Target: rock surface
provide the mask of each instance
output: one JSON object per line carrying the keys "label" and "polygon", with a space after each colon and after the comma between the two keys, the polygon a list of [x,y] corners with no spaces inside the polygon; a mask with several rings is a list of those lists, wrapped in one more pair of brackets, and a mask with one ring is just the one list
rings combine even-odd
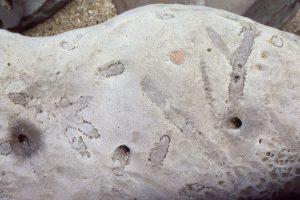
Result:
{"label": "rock surface", "polygon": [[126,11],[140,6],[158,3],[169,3],[173,4],[194,5],[199,5],[211,7],[229,11],[237,14],[245,16],[253,20],[263,24],[277,28],[281,28],[283,25],[294,17],[299,9],[300,5],[299,0],[242,0],[113,0],[119,13],[125,12]]}
{"label": "rock surface", "polygon": [[113,0],[114,3],[119,14],[131,9],[142,6],[152,4],[175,4],[192,5],[200,5],[204,6],[205,4],[205,0]]}
{"label": "rock surface", "polygon": [[261,25],[248,19],[223,11],[204,7],[171,5],[157,5],[139,8],[125,13],[97,26],[76,30],[48,38],[30,38],[0,30],[0,170],[0,199],[28,200],[37,199],[91,200],[102,199],[209,199],[268,198],[288,195],[293,198],[299,196],[300,170],[300,120],[300,40],[298,36]]}

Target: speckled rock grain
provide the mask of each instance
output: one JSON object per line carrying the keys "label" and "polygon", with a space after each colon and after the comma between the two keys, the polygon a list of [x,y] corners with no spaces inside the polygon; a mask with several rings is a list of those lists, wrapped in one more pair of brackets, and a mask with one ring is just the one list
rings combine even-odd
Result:
{"label": "speckled rock grain", "polygon": [[298,36],[258,24],[248,19],[224,11],[203,7],[171,5],[155,5],[136,9],[116,17],[98,26],[76,30],[48,38],[30,38],[0,30],[0,172],[0,197],[13,200],[52,199],[77,200],[86,199],[235,199],[244,197],[265,198],[282,194],[284,188],[298,193],[295,183],[299,183],[300,107],[300,41]]}

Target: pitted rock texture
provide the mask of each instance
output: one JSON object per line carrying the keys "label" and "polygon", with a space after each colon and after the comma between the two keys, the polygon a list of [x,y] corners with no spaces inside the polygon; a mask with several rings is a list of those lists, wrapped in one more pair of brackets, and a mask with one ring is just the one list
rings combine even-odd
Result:
{"label": "pitted rock texture", "polygon": [[88,200],[105,199],[268,199],[279,197],[299,197],[300,167],[300,54],[300,40],[298,36],[261,25],[248,19],[223,11],[204,7],[172,5],[157,5],[139,8],[125,13],[97,26],[76,30],[48,38],[30,38],[0,30],[0,172],[0,197],[5,199],[24,200],[41,199]]}

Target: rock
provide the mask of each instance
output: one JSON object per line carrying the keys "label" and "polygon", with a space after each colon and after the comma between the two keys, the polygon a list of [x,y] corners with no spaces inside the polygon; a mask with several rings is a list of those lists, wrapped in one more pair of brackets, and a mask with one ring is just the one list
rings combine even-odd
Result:
{"label": "rock", "polygon": [[5,172],[0,181],[1,196],[16,200],[39,199],[89,200],[104,199],[239,199],[243,198],[258,199],[299,197],[300,147],[300,37],[265,26],[246,18],[220,10],[200,6],[154,5],[132,10],[97,26],[72,31],[49,38],[30,38],[0,30],[0,79],[1,83],[0,114],[0,141],[7,141],[12,149],[10,153],[0,154],[1,171]]}
{"label": "rock", "polygon": [[263,24],[274,27],[278,28],[281,27],[295,16],[300,7],[300,1],[298,0],[258,0],[252,5],[247,10],[243,15]]}
{"label": "rock", "polygon": [[32,27],[42,22],[53,15],[54,14],[65,5],[71,1],[72,0],[43,0],[35,1],[37,0],[33,0],[31,1],[27,1],[27,3],[25,3],[25,14],[20,23],[17,27],[15,27],[11,30],[20,32]]}
{"label": "rock", "polygon": [[[241,15],[246,12],[247,9],[251,7],[257,0],[220,0],[206,0],[206,6],[216,8],[225,10]],[[259,1],[261,0],[258,0]]]}
{"label": "rock", "polygon": [[161,3],[170,4],[174,4],[193,5],[205,5],[205,0],[112,0],[115,5],[118,12],[118,14],[122,13],[128,10],[138,7],[151,4],[157,4]]}
{"label": "rock", "polygon": [[35,13],[37,11],[45,4],[47,0],[21,0],[24,10],[24,15],[27,16],[31,15]]}
{"label": "rock", "polygon": [[6,3],[5,5],[0,4],[0,28],[6,29],[11,28],[17,26],[20,22],[24,12],[24,10],[22,6],[19,1],[20,0],[12,0],[11,4]]}
{"label": "rock", "polygon": [[11,8],[8,8],[8,6],[0,5],[0,28],[7,29],[14,31],[22,31],[31,27],[43,21],[54,14],[57,11],[67,3],[71,1],[69,0],[15,0],[11,0]]}
{"label": "rock", "polygon": [[241,15],[248,17],[263,24],[277,28],[281,27],[287,22],[294,17],[299,9],[299,0],[246,0],[248,1],[242,0],[185,0],[113,0],[119,13],[144,5],[152,4],[157,3],[168,3],[189,5],[206,5],[206,6],[225,10]]}

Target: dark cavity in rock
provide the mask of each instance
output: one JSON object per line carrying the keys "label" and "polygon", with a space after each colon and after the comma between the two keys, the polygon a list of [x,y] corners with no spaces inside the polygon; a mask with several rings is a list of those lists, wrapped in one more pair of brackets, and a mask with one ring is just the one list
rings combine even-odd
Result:
{"label": "dark cavity in rock", "polygon": [[10,132],[10,143],[12,147],[12,152],[16,155],[26,157],[28,157],[32,155],[40,149],[41,145],[41,133],[40,131],[35,125],[28,121],[22,120],[17,120],[15,121],[10,123],[9,134]]}

